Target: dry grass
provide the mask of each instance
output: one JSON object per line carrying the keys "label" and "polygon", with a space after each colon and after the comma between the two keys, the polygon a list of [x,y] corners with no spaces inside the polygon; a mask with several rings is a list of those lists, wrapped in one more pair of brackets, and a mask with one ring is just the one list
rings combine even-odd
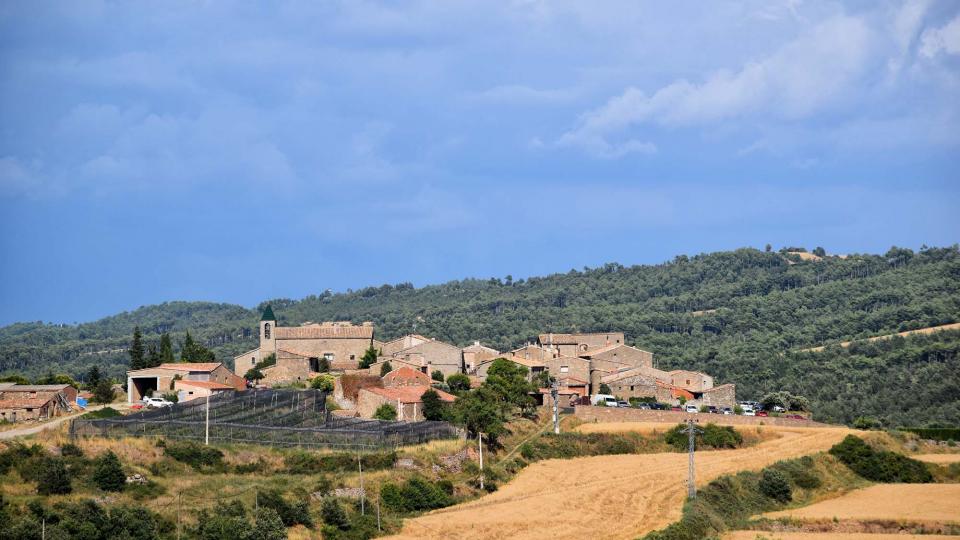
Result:
{"label": "dry grass", "polygon": [[[855,342],[863,341],[866,342],[888,339],[895,336],[905,337],[910,335],[919,334],[929,334],[941,331],[950,330],[960,330],[960,323],[954,323],[950,324],[924,328],[885,335],[872,337],[859,340],[841,342],[839,345],[845,348]],[[824,350],[826,346],[820,346],[801,350],[798,352],[819,352]]]}
{"label": "dry grass", "polygon": [[723,540],[755,540],[759,539],[772,540],[921,540],[960,539],[960,536],[928,535],[898,534],[843,533],[784,532],[735,531],[722,536]]}
{"label": "dry grass", "polygon": [[920,454],[908,456],[914,459],[930,463],[939,464],[951,464],[960,462],[960,453],[943,453],[941,454]]}
{"label": "dry grass", "polygon": [[787,518],[803,520],[841,519],[860,520],[902,520],[914,522],[936,521],[960,523],[960,484],[881,484],[853,491],[840,497],[824,501],[801,508],[763,514],[769,518]]}
{"label": "dry grass", "polygon": [[[635,538],[679,519],[686,492],[687,455],[680,453],[604,456],[563,460],[550,460],[534,463],[498,491],[483,498],[407,520],[398,538],[419,540],[463,537],[486,538]],[[702,484],[722,475],[748,469],[759,469],[773,462],[826,450],[852,431],[840,428],[782,428],[769,426],[764,429],[779,434],[778,438],[745,449],[705,452],[697,456],[698,483]]]}

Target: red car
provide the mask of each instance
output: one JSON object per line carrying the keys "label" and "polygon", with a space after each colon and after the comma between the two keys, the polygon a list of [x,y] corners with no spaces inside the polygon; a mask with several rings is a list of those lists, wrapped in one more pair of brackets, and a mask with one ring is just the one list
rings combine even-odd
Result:
{"label": "red car", "polygon": [[765,411],[757,411],[755,414],[755,416],[760,417],[767,417],[770,415]]}
{"label": "red car", "polygon": [[807,418],[801,415],[796,414],[792,414],[790,415],[786,415],[785,418],[800,420],[806,420]]}
{"label": "red car", "polygon": [[670,408],[672,409],[670,410],[675,411],[681,411],[681,413],[683,409],[682,408],[677,406],[674,406]]}

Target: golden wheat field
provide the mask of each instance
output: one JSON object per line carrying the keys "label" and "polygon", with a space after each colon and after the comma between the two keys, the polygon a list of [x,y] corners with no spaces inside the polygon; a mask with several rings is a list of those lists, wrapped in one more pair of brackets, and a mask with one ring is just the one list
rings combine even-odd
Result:
{"label": "golden wheat field", "polygon": [[948,464],[960,462],[960,453],[945,453],[943,454],[919,454],[908,456],[913,459],[930,463],[939,464]]}
{"label": "golden wheat field", "polygon": [[886,519],[890,520],[952,522],[960,523],[960,484],[881,484],[850,492],[840,497],[823,501],[806,507],[763,514],[767,518],[789,517],[802,520],[841,519],[864,520]]}
{"label": "golden wheat field", "polygon": [[[502,538],[527,539],[602,538],[607,539],[632,538],[663,527],[680,518],[682,505],[686,495],[687,457],[685,453],[604,456],[537,462],[524,469],[517,477],[494,493],[477,500],[429,513],[415,519],[406,520],[402,532],[393,539]],[[828,449],[852,431],[844,428],[778,428],[766,427],[782,436],[751,447],[736,450],[704,452],[697,455],[698,484],[703,484],[721,475],[748,469],[758,469],[778,460],[797,457]]]}
{"label": "golden wheat field", "polygon": [[770,540],[937,540],[960,539],[960,536],[944,535],[885,534],[857,533],[823,533],[801,532],[784,532],[736,531],[722,536],[723,540],[756,540],[760,538]]}

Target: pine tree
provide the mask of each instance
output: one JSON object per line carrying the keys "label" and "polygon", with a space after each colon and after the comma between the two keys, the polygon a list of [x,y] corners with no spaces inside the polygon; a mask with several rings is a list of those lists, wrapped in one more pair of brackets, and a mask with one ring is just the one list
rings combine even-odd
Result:
{"label": "pine tree", "polygon": [[115,396],[111,380],[106,378],[101,378],[93,389],[93,401],[100,403],[111,403]]}
{"label": "pine tree", "polygon": [[132,370],[147,368],[144,357],[144,347],[142,341],[142,335],[139,326],[136,326],[134,330],[133,337],[128,353],[131,359],[130,366]]}
{"label": "pine tree", "polygon": [[87,380],[86,384],[88,389],[94,389],[98,384],[102,378],[102,375],[98,366],[94,365],[90,369],[87,374]]}
{"label": "pine tree", "polygon": [[376,362],[378,358],[378,351],[371,345],[365,352],[358,365],[358,369],[366,369]]}
{"label": "pine tree", "polygon": [[121,463],[116,455],[112,451],[108,451],[96,460],[94,473],[92,478],[100,489],[106,491],[122,491],[125,485],[126,477],[122,469]]}
{"label": "pine tree", "polygon": [[161,357],[159,351],[155,345],[150,345],[148,348],[147,358],[146,360],[145,367],[155,367],[161,365]]}
{"label": "pine tree", "polygon": [[67,494],[72,492],[72,488],[70,475],[65,466],[63,458],[47,458],[44,463],[39,476],[37,490],[39,495]]}
{"label": "pine tree", "polygon": [[181,347],[181,355],[180,362],[192,362],[193,351],[196,345],[192,336],[188,329]]}
{"label": "pine tree", "polygon": [[191,334],[187,331],[183,346],[181,353],[181,362],[211,362],[215,361],[215,354],[210,350],[194,340]]}
{"label": "pine tree", "polygon": [[160,359],[161,363],[172,363],[176,362],[173,351],[172,341],[170,335],[167,333],[162,333],[160,340]]}

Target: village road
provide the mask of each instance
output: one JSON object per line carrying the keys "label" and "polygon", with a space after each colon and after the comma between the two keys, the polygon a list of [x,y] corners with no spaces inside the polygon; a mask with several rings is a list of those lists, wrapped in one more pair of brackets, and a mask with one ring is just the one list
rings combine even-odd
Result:
{"label": "village road", "polygon": [[[0,431],[0,440],[7,440],[23,436],[31,435],[58,426],[67,421],[77,418],[80,414],[70,414],[72,415],[62,416],[49,421],[37,424],[33,424],[25,427],[16,428],[4,431]],[[101,409],[107,405],[94,405],[86,408],[84,412],[89,412]]]}

